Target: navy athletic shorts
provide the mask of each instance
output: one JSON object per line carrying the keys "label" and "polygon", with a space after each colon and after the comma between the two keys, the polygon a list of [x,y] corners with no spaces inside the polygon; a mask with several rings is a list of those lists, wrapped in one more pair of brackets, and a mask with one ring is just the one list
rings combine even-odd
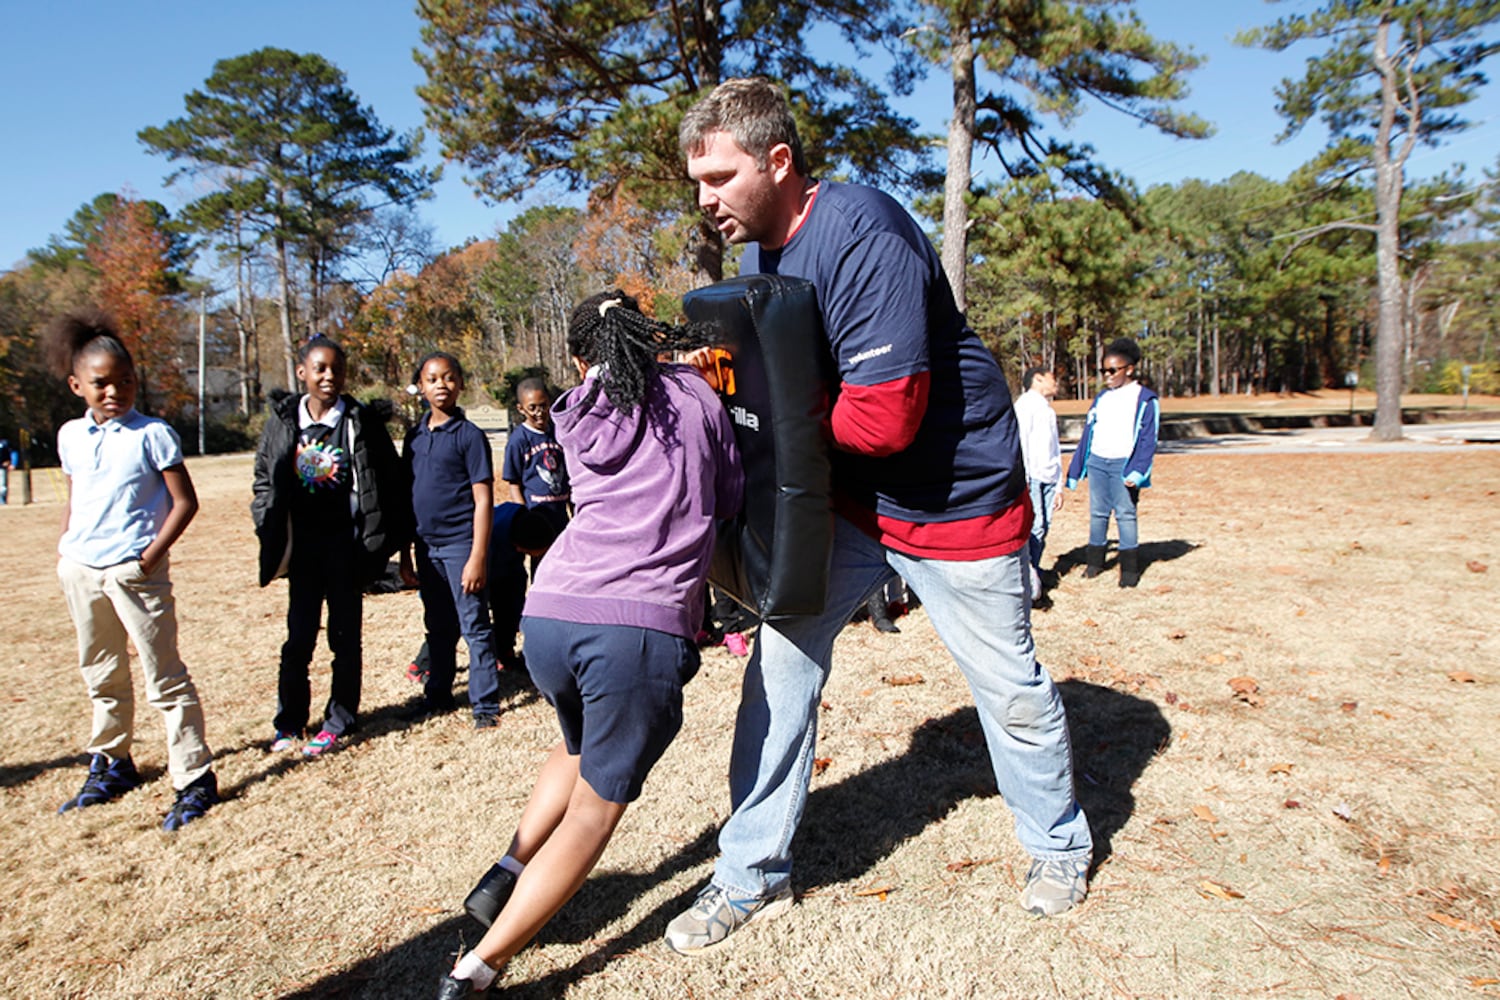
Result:
{"label": "navy athletic shorts", "polygon": [[696,644],[684,638],[649,629],[630,626],[582,624],[526,615],[522,621],[526,667],[539,690],[556,711],[567,753],[580,756],[580,774],[603,800],[624,804],[638,799],[645,777],[682,728],[682,689],[699,669],[699,653]]}

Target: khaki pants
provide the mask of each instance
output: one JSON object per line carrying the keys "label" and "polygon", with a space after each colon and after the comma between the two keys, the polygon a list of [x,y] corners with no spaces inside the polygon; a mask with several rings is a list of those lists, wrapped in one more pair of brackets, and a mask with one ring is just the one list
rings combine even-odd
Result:
{"label": "khaki pants", "polygon": [[134,645],[140,660],[148,702],[163,713],[167,736],[169,769],[175,789],[181,790],[211,769],[211,754],[203,738],[203,716],[196,689],[178,653],[175,608],[167,558],[147,577],[136,560],[97,570],[61,557],[57,571],[78,636],[80,668],[93,706],[93,725],[88,751],[117,759],[130,755],[134,721],[134,690],[129,668],[127,637]]}

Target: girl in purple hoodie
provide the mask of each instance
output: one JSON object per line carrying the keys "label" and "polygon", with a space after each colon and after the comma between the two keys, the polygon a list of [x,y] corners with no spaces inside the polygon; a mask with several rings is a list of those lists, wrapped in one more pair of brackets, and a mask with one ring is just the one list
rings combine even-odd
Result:
{"label": "girl in purple hoodie", "polygon": [[575,893],[601,856],[628,803],[638,798],[644,778],[681,728],[682,689],[699,668],[696,641],[717,521],[738,513],[744,480],[728,414],[708,382],[693,368],[659,363],[659,356],[709,346],[711,329],[700,326],[672,327],[650,320],[624,292],[612,291],[586,300],[572,312],[567,344],[583,384],[561,395],[551,410],[557,437],[569,459],[575,515],[542,562],[527,597],[523,629],[527,667],[539,690],[555,708],[563,737],[543,766],[508,850],[468,896],[464,908],[490,930],[441,982],[439,1000],[454,1000],[487,991],[502,968]]}

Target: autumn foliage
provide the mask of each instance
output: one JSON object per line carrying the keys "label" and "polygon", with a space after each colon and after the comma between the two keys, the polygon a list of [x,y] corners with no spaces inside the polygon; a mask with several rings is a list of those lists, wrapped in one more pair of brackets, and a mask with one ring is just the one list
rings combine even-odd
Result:
{"label": "autumn foliage", "polygon": [[496,250],[494,241],[478,241],[439,257],[415,276],[403,271],[395,273],[366,297],[345,335],[347,347],[375,380],[391,385],[405,385],[415,361],[429,350],[440,348],[458,354],[473,382],[497,346],[491,342],[489,309],[479,288],[481,274],[494,260]]}
{"label": "autumn foliage", "polygon": [[120,198],[104,216],[97,241],[87,247],[87,259],[98,271],[97,297],[100,306],[113,316],[134,359],[148,400],[164,417],[178,416],[193,398],[182,370],[175,309],[168,294],[169,243],[144,202]]}

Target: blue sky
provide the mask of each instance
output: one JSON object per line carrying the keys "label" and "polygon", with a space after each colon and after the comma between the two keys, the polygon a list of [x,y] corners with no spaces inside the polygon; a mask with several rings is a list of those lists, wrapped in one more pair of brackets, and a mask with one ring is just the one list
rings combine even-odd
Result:
{"label": "blue sky", "polygon": [[[423,75],[410,56],[420,37],[412,0],[261,0],[255,3],[75,0],[43,4],[0,0],[0,92],[6,95],[0,126],[7,148],[0,160],[0,269],[12,266],[62,228],[79,206],[101,193],[127,190],[176,210],[194,195],[188,188],[162,188],[170,163],[145,153],[135,136],[140,129],[182,115],[184,94],[202,85],[217,60],[269,45],[322,54],[345,72],[351,89],[388,126],[402,132],[422,125],[422,107],[414,92]],[[1279,179],[1313,155],[1323,142],[1316,127],[1286,145],[1273,143],[1282,126],[1274,111],[1273,87],[1281,77],[1297,73],[1311,46],[1280,54],[1234,47],[1228,40],[1237,31],[1309,4],[1269,4],[1253,0],[1141,0],[1137,7],[1152,32],[1205,55],[1209,62],[1192,75],[1188,108],[1217,124],[1216,137],[1197,142],[1163,138],[1106,109],[1094,108],[1077,120],[1069,138],[1094,144],[1105,163],[1134,177],[1142,187],[1196,177],[1215,181],[1245,168]],[[490,206],[475,198],[456,165],[449,165],[435,199],[421,207],[443,247],[490,235],[517,212],[516,205]],[[1500,154],[1500,88],[1493,84],[1464,111],[1477,127],[1440,149],[1414,153],[1412,173],[1428,175],[1466,161],[1474,178]],[[946,130],[947,86],[939,76],[902,108],[936,134]],[[437,142],[428,137],[427,159],[437,163]],[[998,165],[979,162],[980,176]]]}

